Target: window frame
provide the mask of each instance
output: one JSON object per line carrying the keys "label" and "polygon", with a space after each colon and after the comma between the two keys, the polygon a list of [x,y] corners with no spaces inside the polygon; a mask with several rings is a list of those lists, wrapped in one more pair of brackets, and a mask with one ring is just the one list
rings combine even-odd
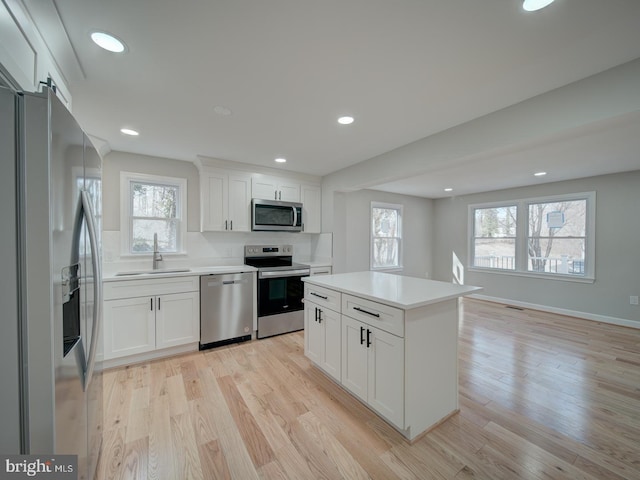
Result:
{"label": "window frame", "polygon": [[[393,272],[398,272],[403,270],[403,204],[396,204],[372,201],[371,203],[369,223],[370,233],[370,271]],[[398,211],[398,223],[397,230],[399,235],[396,237],[379,237],[374,234],[373,214],[374,208],[387,209],[392,209]],[[374,266],[374,240],[377,238],[395,238],[398,242],[398,265],[392,266]]]}
{"label": "window frame", "polygon": [[139,183],[154,185],[164,185],[178,188],[178,193],[176,212],[176,252],[170,252],[163,251],[162,255],[180,255],[186,253],[187,190],[187,182],[185,178],[161,176],[155,175],[120,171],[120,208],[121,250],[122,256],[150,256],[151,252],[133,252],[133,219],[132,184]]}
{"label": "window frame", "polygon": [[[508,202],[495,202],[477,205],[470,205],[469,216],[470,246],[469,244],[469,263],[470,267],[486,270],[494,270],[502,272],[510,272],[512,273],[517,271],[517,259],[521,250],[518,238],[518,233],[520,229],[521,216],[518,201],[512,201]],[[515,233],[514,237],[503,237],[506,238],[513,238],[514,242],[514,268],[512,269],[485,267],[479,267],[474,265],[475,261],[475,240],[478,238],[475,234],[475,226],[476,222],[475,215],[475,210],[498,208],[508,208],[511,207],[516,207],[516,220]]]}
{"label": "window frame", "polygon": [[[591,191],[538,197],[526,198],[468,205],[468,255],[467,270],[477,272],[560,280],[583,283],[593,283],[595,279],[595,233],[596,211],[596,191]],[[585,245],[584,274],[539,272],[528,270],[528,251],[527,244],[529,236],[529,206],[533,204],[578,201],[586,200],[585,225]],[[476,209],[506,207],[516,205],[516,222],[515,270],[474,266],[475,254],[475,213]]]}

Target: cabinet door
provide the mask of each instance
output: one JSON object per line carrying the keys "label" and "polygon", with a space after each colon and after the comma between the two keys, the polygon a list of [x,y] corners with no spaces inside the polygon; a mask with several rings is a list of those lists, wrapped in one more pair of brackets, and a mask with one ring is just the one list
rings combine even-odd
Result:
{"label": "cabinet door", "polygon": [[153,297],[139,297],[117,300],[104,301],[104,358],[109,359],[151,351],[155,349],[155,309]]}
{"label": "cabinet door", "polygon": [[253,198],[272,200],[295,202],[300,202],[300,184],[283,178],[274,177],[262,175],[255,175],[252,180],[252,190],[251,194]]}
{"label": "cabinet door", "polygon": [[321,323],[317,321],[317,316],[318,306],[309,301],[305,301],[305,310],[304,314],[305,330],[305,355],[313,362],[317,365],[320,366],[322,362],[322,354],[324,347],[324,332]]}
{"label": "cabinet door", "polygon": [[221,171],[213,170],[206,170],[201,173],[201,231],[226,231],[225,224],[228,214],[228,178],[227,174]]}
{"label": "cabinet door", "polygon": [[368,389],[367,385],[368,379],[368,351],[366,343],[366,330],[367,326],[363,323],[343,315],[342,318],[342,339],[341,337],[342,348],[341,381],[343,386],[361,399],[366,402]]}
{"label": "cabinet door", "polygon": [[251,189],[251,177],[247,174],[229,174],[228,179],[228,208],[229,230],[234,231],[247,232],[251,230],[250,219]]}
{"label": "cabinet door", "polygon": [[281,179],[278,183],[277,187],[278,193],[278,200],[282,201],[293,202],[300,202],[300,184],[293,182]]}
{"label": "cabinet door", "polygon": [[251,194],[253,198],[269,200],[278,200],[277,184],[276,179],[269,177],[261,175],[253,176],[252,183],[252,187]]}
{"label": "cabinet door", "polygon": [[323,348],[322,355],[321,366],[325,372],[337,380],[341,381],[341,352],[342,348],[341,341],[341,315],[338,313],[323,307],[320,311],[320,321],[324,339],[322,347]]}
{"label": "cabinet door", "polygon": [[199,292],[189,292],[187,293],[165,295],[156,297],[156,348],[163,348],[197,342],[199,341]]}
{"label": "cabinet door", "polygon": [[303,207],[303,231],[307,233],[321,233],[321,189],[319,186],[311,185],[301,185],[300,190],[300,196]]}
{"label": "cabinet door", "polygon": [[400,428],[404,428],[404,339],[373,327],[368,327],[371,332],[371,345],[369,349],[368,380],[368,402],[371,407]]}

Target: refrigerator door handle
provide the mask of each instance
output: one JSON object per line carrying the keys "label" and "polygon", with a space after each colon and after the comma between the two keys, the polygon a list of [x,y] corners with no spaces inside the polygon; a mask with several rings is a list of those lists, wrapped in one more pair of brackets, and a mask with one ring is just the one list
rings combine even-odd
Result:
{"label": "refrigerator door handle", "polygon": [[89,237],[93,270],[93,287],[94,291],[93,304],[93,325],[90,344],[86,371],[84,377],[84,386],[86,390],[91,381],[94,369],[98,343],[98,339],[102,320],[102,278],[98,239],[98,234],[91,200],[89,194],[86,190],[81,190],[82,208],[86,220]]}

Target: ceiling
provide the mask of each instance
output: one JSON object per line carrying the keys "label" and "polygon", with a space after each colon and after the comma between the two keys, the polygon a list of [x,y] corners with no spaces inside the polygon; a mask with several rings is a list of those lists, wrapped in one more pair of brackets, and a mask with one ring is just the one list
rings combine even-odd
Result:
{"label": "ceiling", "polygon": [[[640,0],[559,0],[539,12],[524,12],[520,0],[274,0],[187,0],[180,2],[165,0],[23,0],[64,74],[73,94],[73,111],[87,132],[104,141],[108,149],[192,161],[203,156],[323,176],[473,119],[640,57]],[[464,167],[445,168],[432,175],[393,182],[379,188],[430,197],[442,196],[442,185],[457,181],[459,185],[470,184],[466,191],[502,188],[521,184],[523,154],[515,161],[516,146],[483,160],[484,172],[501,165],[501,178]],[[593,162],[575,153],[561,160],[565,178],[640,168],[638,157],[629,164],[627,150],[639,152],[640,122],[633,114],[626,126],[607,126],[599,133],[604,141],[620,141],[620,134],[634,143],[618,156],[627,165],[602,165],[592,153]],[[123,55],[103,51],[88,39],[92,29],[108,31],[123,39],[129,49]],[[591,153],[604,145],[603,141],[551,138],[549,143],[575,142],[575,152]],[[346,113],[356,118],[351,126],[338,125],[336,118]],[[139,130],[139,138],[128,137],[118,132],[123,126]],[[289,160],[282,167],[273,162],[277,156]],[[528,151],[545,150],[545,145],[528,146]],[[220,115],[217,106],[230,110],[230,115]]]}

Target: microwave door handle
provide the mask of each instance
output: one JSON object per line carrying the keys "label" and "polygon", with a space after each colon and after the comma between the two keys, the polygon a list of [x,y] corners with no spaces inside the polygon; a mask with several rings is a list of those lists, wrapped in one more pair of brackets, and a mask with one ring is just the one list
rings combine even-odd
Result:
{"label": "microwave door handle", "polygon": [[297,226],[297,208],[294,206],[292,206],[293,214],[293,225],[294,227]]}

